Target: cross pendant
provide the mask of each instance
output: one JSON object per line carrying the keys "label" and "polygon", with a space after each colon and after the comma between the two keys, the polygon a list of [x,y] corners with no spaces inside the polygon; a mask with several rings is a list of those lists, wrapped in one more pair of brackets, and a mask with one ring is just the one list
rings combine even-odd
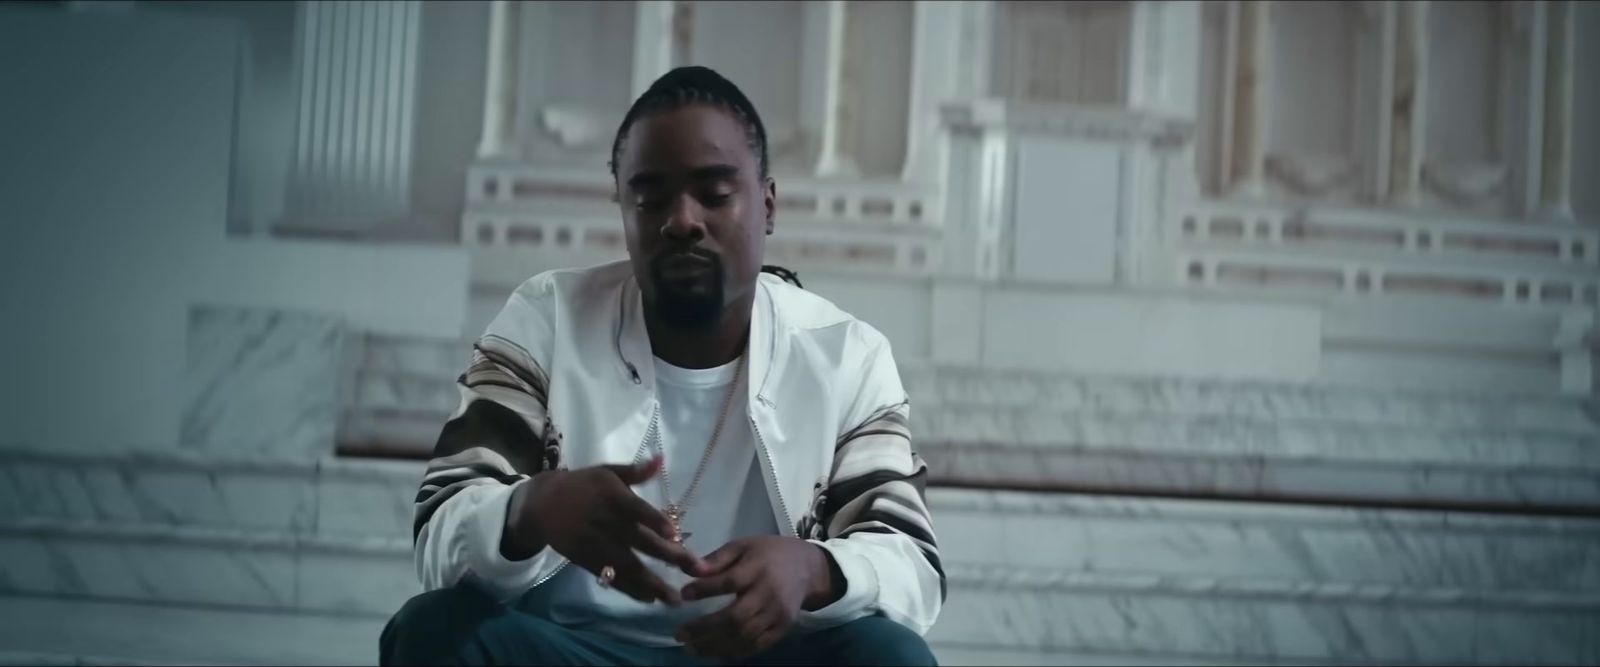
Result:
{"label": "cross pendant", "polygon": [[665,510],[671,526],[673,534],[672,541],[681,546],[692,533],[681,531],[681,524],[682,510],[675,504],[669,504]]}

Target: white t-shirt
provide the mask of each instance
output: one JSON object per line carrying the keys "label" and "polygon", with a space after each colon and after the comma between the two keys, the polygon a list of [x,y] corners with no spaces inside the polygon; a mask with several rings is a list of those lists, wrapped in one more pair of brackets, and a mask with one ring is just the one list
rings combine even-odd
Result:
{"label": "white t-shirt", "polygon": [[[745,373],[740,375],[718,443],[698,487],[683,513],[681,530],[690,533],[685,542],[690,551],[703,557],[735,538],[778,533],[747,414]],[[543,585],[549,618],[563,625],[605,632],[634,643],[652,646],[677,646],[673,635],[684,622],[717,611],[733,600],[730,595],[686,603],[675,610],[663,604],[643,604],[617,591],[599,587],[592,572],[570,565]],[[656,359],[655,367],[660,408],[658,434],[673,501],[679,501],[694,477],[738,369],[737,361],[712,369],[684,369]],[[676,568],[641,554],[641,560],[668,584],[680,588],[692,579]],[[659,474],[633,490],[657,509],[666,506]],[[645,460],[655,453],[647,451]]]}

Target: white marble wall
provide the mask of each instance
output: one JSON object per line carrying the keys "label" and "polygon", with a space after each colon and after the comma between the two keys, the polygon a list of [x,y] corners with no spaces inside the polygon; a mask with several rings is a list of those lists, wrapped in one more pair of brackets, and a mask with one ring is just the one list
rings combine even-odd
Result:
{"label": "white marble wall", "polygon": [[341,408],[342,386],[348,376],[344,328],[341,317],[316,313],[230,307],[198,307],[190,309],[187,364],[184,379],[186,392],[180,442],[184,449],[207,451],[220,456],[272,457],[314,459],[331,453]]}

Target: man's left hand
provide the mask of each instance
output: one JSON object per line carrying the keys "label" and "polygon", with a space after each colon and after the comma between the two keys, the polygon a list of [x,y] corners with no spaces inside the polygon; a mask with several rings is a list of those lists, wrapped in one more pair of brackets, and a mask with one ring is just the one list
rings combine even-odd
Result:
{"label": "man's left hand", "polygon": [[798,538],[783,536],[759,536],[732,541],[706,557],[698,578],[682,589],[683,600],[690,601],[728,594],[736,595],[734,601],[722,609],[684,624],[675,636],[692,656],[715,659],[734,659],[746,657],[769,648],[786,634],[802,609],[817,609],[837,599],[840,592],[832,578],[828,554],[821,547]]}

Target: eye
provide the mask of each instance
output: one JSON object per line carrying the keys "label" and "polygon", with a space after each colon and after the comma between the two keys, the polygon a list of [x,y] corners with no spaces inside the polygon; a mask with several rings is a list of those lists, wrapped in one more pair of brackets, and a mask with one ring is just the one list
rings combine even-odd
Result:
{"label": "eye", "polygon": [[663,199],[642,199],[636,205],[636,210],[640,212],[649,213],[657,213],[663,211],[667,208],[667,200]]}
{"label": "eye", "polygon": [[731,200],[732,194],[712,193],[708,193],[699,197],[701,204],[709,208],[720,208]]}

